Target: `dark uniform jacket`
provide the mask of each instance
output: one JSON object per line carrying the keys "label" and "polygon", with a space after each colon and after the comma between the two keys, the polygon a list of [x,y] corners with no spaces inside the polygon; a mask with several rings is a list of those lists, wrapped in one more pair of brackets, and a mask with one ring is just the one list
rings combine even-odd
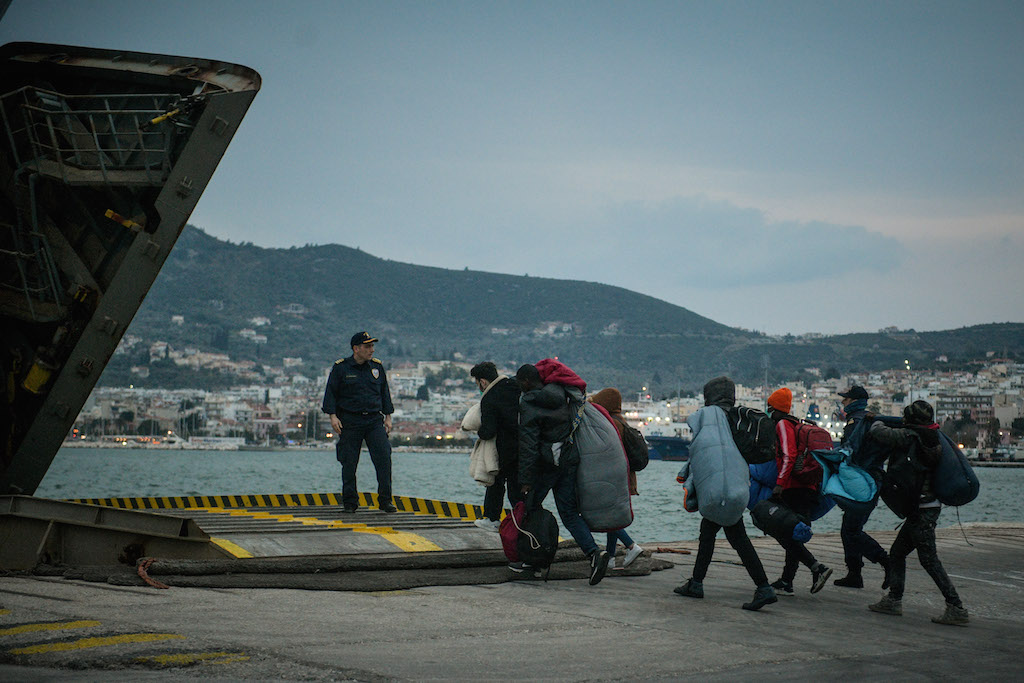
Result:
{"label": "dark uniform jacket", "polygon": [[324,413],[337,415],[342,420],[346,415],[369,416],[387,415],[394,412],[385,370],[380,360],[374,358],[361,365],[355,362],[354,357],[351,356],[336,362],[332,368],[325,391],[322,408]]}
{"label": "dark uniform jacket", "polygon": [[[565,440],[571,434],[572,418],[566,386],[550,383],[539,389],[522,393],[520,401],[519,453],[520,484],[532,486],[536,484],[540,474],[556,470],[551,445]],[[567,448],[561,452],[559,464],[571,465],[579,462],[579,456],[576,448]],[[582,400],[582,396],[577,390],[573,390]]]}
{"label": "dark uniform jacket", "polygon": [[518,439],[520,390],[516,380],[503,376],[494,383],[481,398],[481,425],[477,435],[482,439],[495,439],[500,471],[507,474],[516,470],[518,466]]}

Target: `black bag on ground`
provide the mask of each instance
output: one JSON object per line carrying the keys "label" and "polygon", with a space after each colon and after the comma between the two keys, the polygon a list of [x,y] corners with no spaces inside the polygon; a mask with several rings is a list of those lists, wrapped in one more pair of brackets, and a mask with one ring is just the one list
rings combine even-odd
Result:
{"label": "black bag on ground", "polygon": [[624,449],[628,459],[631,471],[638,472],[644,469],[649,463],[649,454],[647,444],[641,432],[633,427],[623,422],[622,438]]}
{"label": "black bag on ground", "polygon": [[774,420],[762,411],[744,406],[735,406],[728,409],[729,422],[734,440],[739,451],[747,463],[753,465],[766,463],[776,458],[776,428]]}
{"label": "black bag on ground", "polygon": [[907,451],[894,452],[890,457],[880,488],[880,496],[892,512],[902,519],[918,509],[927,470],[916,457],[917,444],[913,443]]}
{"label": "black bag on ground", "polygon": [[517,549],[519,560],[539,569],[548,568],[553,561],[557,549],[559,537],[558,523],[551,512],[543,508],[536,508],[528,511],[518,525],[519,533],[517,544]]}

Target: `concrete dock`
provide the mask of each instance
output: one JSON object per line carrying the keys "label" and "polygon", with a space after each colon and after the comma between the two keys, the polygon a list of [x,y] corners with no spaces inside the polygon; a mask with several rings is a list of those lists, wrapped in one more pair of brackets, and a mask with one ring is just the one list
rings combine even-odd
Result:
{"label": "concrete dock", "polygon": [[[798,680],[846,678],[860,680],[1020,680],[1024,675],[1024,525],[972,525],[938,530],[939,553],[972,616],[969,627],[939,626],[928,619],[942,610],[943,598],[911,555],[902,617],[888,617],[865,609],[880,596],[881,572],[871,565],[864,571],[869,587],[859,590],[828,587],[810,596],[808,571],[799,570],[796,595],[752,613],[739,608],[752,595],[753,585],[723,536],[700,601],[676,596],[671,590],[691,573],[696,542],[641,542],[657,559],[677,566],[637,577],[611,574],[593,588],[584,579],[507,581],[500,566],[485,570],[490,580],[480,585],[430,585],[407,589],[375,591],[196,587],[153,588],[140,580],[119,585],[61,577],[30,575],[0,577],[0,679],[7,681],[105,681],[117,678],[169,681],[203,678],[218,680],[680,680]],[[816,535],[808,546],[841,576],[842,552],[838,535]],[[771,579],[780,573],[784,552],[769,538],[757,537],[754,542]],[[469,582],[480,567],[451,570],[450,583]],[[886,546],[896,534],[890,531],[874,534]]]}

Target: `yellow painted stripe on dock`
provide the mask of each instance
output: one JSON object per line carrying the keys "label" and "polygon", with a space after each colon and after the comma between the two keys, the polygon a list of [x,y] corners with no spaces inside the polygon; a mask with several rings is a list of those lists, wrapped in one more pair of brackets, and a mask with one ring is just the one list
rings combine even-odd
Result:
{"label": "yellow painted stripe on dock", "polygon": [[387,526],[369,526],[364,523],[343,522],[336,520],[324,520],[313,517],[302,517],[289,514],[274,514],[264,511],[252,511],[209,507],[201,510],[211,514],[225,514],[231,516],[246,516],[256,519],[264,519],[282,522],[295,522],[308,526],[320,526],[333,529],[348,529],[356,532],[376,535],[406,552],[427,552],[444,550],[439,546],[418,534],[397,530]]}
{"label": "yellow painted stripe on dock", "polygon": [[11,612],[10,610],[6,609],[0,609],[0,616],[10,614]]}
{"label": "yellow painted stripe on dock", "polygon": [[143,633],[139,634],[128,634],[119,636],[99,637],[87,638],[69,642],[50,643],[8,650],[11,655],[39,654],[68,651],[123,644],[151,642],[174,639],[184,639],[184,636],[177,634]]}
{"label": "yellow painted stripe on dock", "polygon": [[87,628],[99,626],[102,623],[98,621],[90,621],[78,620],[80,621],[62,622],[53,622],[29,624],[4,629],[0,629],[0,636],[14,635],[28,633],[83,628]]}
{"label": "yellow painted stripe on dock", "polygon": [[252,558],[254,555],[239,545],[228,540],[221,538],[211,537],[210,540],[213,544],[221,548],[236,558]]}
{"label": "yellow painted stripe on dock", "polygon": [[251,658],[244,653],[212,652],[210,653],[189,653],[167,654],[154,656],[136,657],[135,661],[141,663],[153,663],[162,666],[178,666],[189,665],[198,663],[207,665],[214,664],[223,664],[241,661],[246,661]]}

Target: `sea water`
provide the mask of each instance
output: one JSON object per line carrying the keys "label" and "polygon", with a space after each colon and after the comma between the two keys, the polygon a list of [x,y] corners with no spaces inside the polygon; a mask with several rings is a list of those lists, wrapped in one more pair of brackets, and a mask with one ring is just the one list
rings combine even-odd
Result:
{"label": "sea water", "polygon": [[[203,495],[337,492],[341,491],[341,469],[333,450],[227,451],[87,448],[64,448],[60,450],[35,494],[40,497],[59,499]],[[652,461],[638,476],[639,495],[633,497],[634,523],[626,530],[637,542],[646,543],[697,539],[700,515],[683,511],[682,488],[675,480],[681,462]],[[484,489],[469,476],[469,454],[398,452],[393,453],[393,490],[399,495],[482,505]],[[970,522],[1024,522],[1024,507],[1019,502],[1024,485],[1024,468],[980,468],[975,469],[982,486],[977,500],[960,508],[945,508],[938,522],[941,527]],[[376,492],[376,478],[371,460],[364,451],[358,471],[358,487],[360,491]],[[894,529],[901,522],[881,503],[868,521],[867,529]],[[837,508],[814,524],[814,532],[836,532],[840,528],[841,512]],[[555,511],[550,495],[544,506]]]}

